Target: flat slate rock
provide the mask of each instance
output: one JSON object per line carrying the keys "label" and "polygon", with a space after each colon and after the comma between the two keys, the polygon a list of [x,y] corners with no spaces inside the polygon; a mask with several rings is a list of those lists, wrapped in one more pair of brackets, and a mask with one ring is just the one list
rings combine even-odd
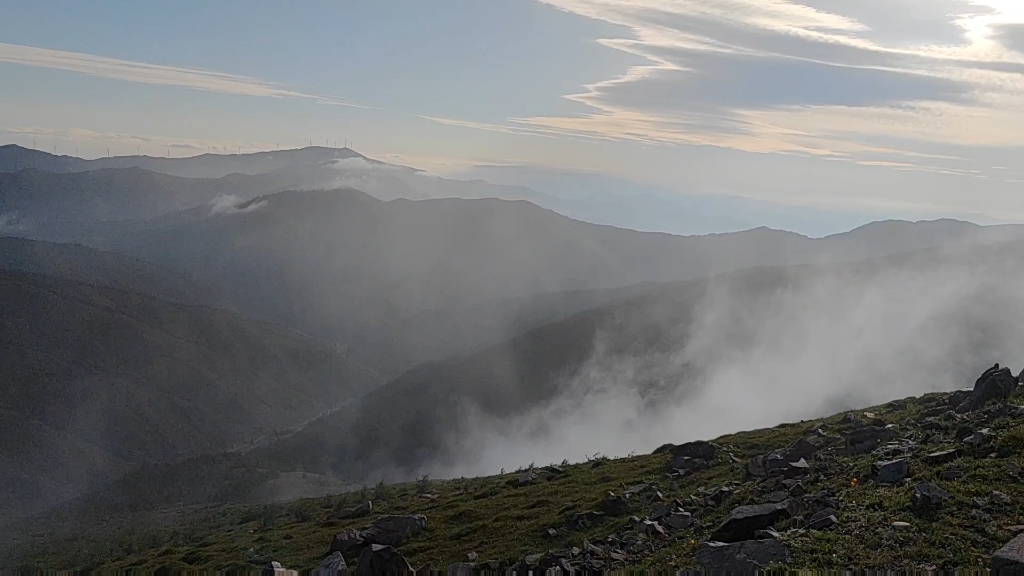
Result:
{"label": "flat slate rock", "polygon": [[788,548],[778,540],[770,539],[745,541],[737,543],[705,542],[700,544],[695,552],[701,570],[717,573],[729,572],[734,573],[752,573],[771,564],[785,562],[791,557]]}
{"label": "flat slate rock", "polygon": [[748,505],[735,508],[708,539],[712,541],[730,543],[753,539],[756,531],[769,528],[779,521],[794,516],[796,504],[792,499],[781,503],[773,504]]}

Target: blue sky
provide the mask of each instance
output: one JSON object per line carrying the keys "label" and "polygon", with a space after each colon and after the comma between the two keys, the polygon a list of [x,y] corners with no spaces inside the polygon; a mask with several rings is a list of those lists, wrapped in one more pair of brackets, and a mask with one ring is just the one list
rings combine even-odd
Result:
{"label": "blue sky", "polygon": [[112,153],[191,154],[208,150],[252,150],[349,140],[363,153],[450,174],[475,164],[508,164],[600,172],[696,193],[724,192],[799,204],[932,209],[939,213],[978,212],[1009,218],[1024,218],[1024,168],[1019,161],[1024,145],[1024,3],[1011,0],[453,0],[141,2],[76,1],[7,2],[0,27],[0,140],[89,156]]}

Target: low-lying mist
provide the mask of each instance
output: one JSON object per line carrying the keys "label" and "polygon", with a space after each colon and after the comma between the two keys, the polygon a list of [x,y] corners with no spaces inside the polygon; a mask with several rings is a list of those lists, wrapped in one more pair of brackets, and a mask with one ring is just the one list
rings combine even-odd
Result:
{"label": "low-lying mist", "polygon": [[[613,456],[647,452],[666,442],[678,443],[805,419],[812,419],[922,393],[971,387],[977,375],[997,361],[1018,369],[1024,357],[1024,274],[1019,244],[977,251],[937,252],[854,266],[794,270],[783,283],[758,287],[757,270],[713,278],[696,304],[689,323],[665,327],[674,341],[656,351],[609,352],[610,331],[599,331],[591,358],[565,382],[556,400],[512,418],[497,420],[471,405],[462,407],[466,422],[454,443],[458,445],[456,464],[431,467],[432,475],[444,477],[491,474],[531,463],[578,461],[596,453]],[[663,322],[657,316],[646,322]]]}

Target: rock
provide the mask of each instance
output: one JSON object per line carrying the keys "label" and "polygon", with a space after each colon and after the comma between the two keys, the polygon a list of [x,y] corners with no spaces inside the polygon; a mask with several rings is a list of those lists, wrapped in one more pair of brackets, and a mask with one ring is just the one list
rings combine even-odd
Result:
{"label": "rock", "polygon": [[951,494],[935,486],[926,483],[922,483],[915,486],[914,491],[911,497],[911,507],[916,511],[926,513],[936,510],[940,507],[945,500],[951,498]]}
{"label": "rock", "polygon": [[372,544],[364,549],[358,559],[355,576],[374,576],[382,574],[390,574],[404,575],[413,573],[413,569],[405,558],[391,546],[378,544]]}
{"label": "rock", "polygon": [[554,474],[543,469],[533,469],[520,473],[519,476],[511,483],[516,487],[522,487],[548,481]]}
{"label": "rock", "polygon": [[459,563],[454,563],[449,565],[446,572],[447,576],[472,576],[476,570],[476,565],[472,562],[461,562]]}
{"label": "rock", "polygon": [[312,576],[338,576],[342,574],[347,574],[347,565],[341,552],[334,552],[323,561],[319,567],[312,571]]}
{"label": "rock", "polygon": [[952,462],[960,457],[960,451],[956,449],[934,452],[922,457],[922,461],[926,464],[931,465],[938,465]]}
{"label": "rock", "polygon": [[674,457],[669,463],[667,468],[670,470],[680,470],[688,472],[694,472],[708,469],[710,467],[708,462],[702,459],[685,456]]}
{"label": "rock", "polygon": [[856,416],[851,413],[847,413],[839,420],[839,425],[844,426],[858,426],[863,424]]}
{"label": "rock", "polygon": [[391,515],[378,518],[369,529],[363,532],[363,537],[366,543],[397,547],[426,528],[426,516],[420,515],[404,516]]}
{"label": "rock", "polygon": [[673,530],[683,530],[691,526],[693,521],[692,516],[689,512],[677,512],[666,517],[661,521],[663,525]]}
{"label": "rock", "polygon": [[568,523],[570,528],[574,530],[583,530],[588,529],[607,519],[603,512],[593,511],[589,511],[585,512],[579,512],[572,515]]}
{"label": "rock", "polygon": [[264,566],[262,573],[265,576],[298,576],[298,571],[285,569],[278,561],[271,561]]}
{"label": "rock", "polygon": [[776,450],[766,455],[756,457],[748,461],[746,469],[749,475],[756,477],[769,476],[777,472],[793,468],[792,463],[804,461],[813,457],[827,442],[827,438],[820,436],[810,436],[799,439],[787,448]]}
{"label": "rock", "polygon": [[428,562],[420,567],[415,572],[415,576],[433,576],[440,573],[435,567],[432,563]]}
{"label": "rock", "polygon": [[612,492],[608,492],[602,501],[599,507],[600,511],[610,516],[623,516],[629,513],[629,502],[624,498],[616,495]]}
{"label": "rock", "polygon": [[956,412],[962,414],[978,410],[990,401],[1005,401],[1015,392],[1018,383],[1017,379],[1008,368],[1001,368],[997,365],[985,371],[978,379],[970,396],[956,408]]}
{"label": "rock", "polygon": [[700,544],[696,550],[696,554],[699,566],[704,572],[721,573],[727,572],[736,573],[751,573],[775,563],[784,563],[791,557],[788,548],[778,540],[770,539],[763,540],[753,540],[736,543],[706,542]]}
{"label": "rock", "polygon": [[[718,453],[718,448],[715,444],[705,441],[695,441],[677,445],[668,445],[661,447],[667,452],[674,457],[685,457],[703,460],[707,462],[711,462],[717,459]],[[655,453],[660,453],[656,450]]]}
{"label": "rock", "polygon": [[770,503],[778,503],[783,502],[789,499],[789,494],[784,491],[778,491],[767,494],[766,500]]}
{"label": "rock", "polygon": [[990,561],[990,569],[996,574],[1019,574],[1024,572],[1024,535],[1020,535],[1014,538],[1001,548],[992,554]]}
{"label": "rock", "polygon": [[332,554],[336,552],[346,555],[350,555],[366,544],[363,534],[355,530],[349,529],[334,536],[328,553]]}
{"label": "rock", "polygon": [[826,508],[814,514],[808,521],[808,528],[815,530],[821,530],[829,528],[838,524],[838,512],[830,508]]}
{"label": "rock", "polygon": [[762,530],[770,527],[780,520],[794,516],[796,504],[791,500],[782,503],[740,506],[734,509],[708,539],[715,541],[729,543],[752,539],[756,530]]}
{"label": "rock", "polygon": [[547,537],[552,539],[557,538],[559,534],[557,530],[553,528],[550,528],[546,529],[545,534]]}
{"label": "rock", "polygon": [[963,478],[964,472],[958,469],[947,469],[939,472],[939,478],[946,481],[954,481]]}
{"label": "rock", "polygon": [[888,442],[896,437],[896,430],[874,426],[866,426],[843,434],[844,439],[846,446],[847,453],[852,454],[860,454],[870,452],[876,448],[883,442]]}
{"label": "rock", "polygon": [[356,507],[346,508],[342,508],[335,513],[335,518],[340,519],[358,518],[367,516],[372,513],[372,502],[367,501]]}
{"label": "rock", "polygon": [[887,484],[894,484],[906,478],[909,474],[909,462],[906,458],[885,462],[877,462],[875,465],[877,482]]}
{"label": "rock", "polygon": [[639,531],[643,534],[649,537],[665,537],[666,533],[663,527],[658,522],[649,520],[643,520],[639,526]]}
{"label": "rock", "polygon": [[989,496],[989,500],[995,504],[1002,505],[1008,504],[1011,502],[1011,498],[1006,494],[1002,492],[998,491],[992,491]]}
{"label": "rock", "polygon": [[1003,529],[1015,535],[1019,534],[1024,532],[1024,525],[1012,525],[1003,527]]}
{"label": "rock", "polygon": [[896,521],[892,523],[892,527],[897,530],[902,531],[909,531],[912,527],[911,523],[900,521]]}
{"label": "rock", "polygon": [[478,561],[479,555],[475,552],[469,552],[466,556],[466,561],[472,563],[474,563]]}
{"label": "rock", "polygon": [[1006,473],[1011,476],[1018,476],[1022,473],[1022,468],[1018,464],[1014,462],[1009,462],[1006,466]]}

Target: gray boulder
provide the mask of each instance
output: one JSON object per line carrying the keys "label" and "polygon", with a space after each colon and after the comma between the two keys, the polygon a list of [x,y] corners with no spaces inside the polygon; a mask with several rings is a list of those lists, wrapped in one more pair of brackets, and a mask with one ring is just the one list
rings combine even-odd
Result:
{"label": "gray boulder", "polygon": [[625,498],[618,496],[612,492],[608,492],[600,505],[600,511],[609,516],[623,516],[628,514],[630,509],[628,501]]}
{"label": "gray boulder", "polygon": [[371,514],[372,510],[372,502],[367,501],[357,507],[343,508],[336,511],[335,516],[338,519],[345,519],[365,517]]}
{"label": "gray boulder", "polygon": [[1024,534],[1021,534],[1011,540],[1001,548],[992,554],[990,561],[990,568],[994,574],[1024,574]]}
{"label": "gray boulder", "polygon": [[312,576],[338,576],[342,574],[347,574],[347,566],[344,558],[341,552],[334,552],[323,561],[319,567],[312,571]]}
{"label": "gray boulder", "polygon": [[753,540],[736,543],[706,542],[700,544],[695,552],[701,571],[716,573],[751,573],[764,568],[774,563],[782,563],[788,561],[790,557],[789,551],[783,543],[773,539]]}
{"label": "gray boulder", "polygon": [[880,462],[875,463],[876,475],[876,481],[885,484],[892,484],[900,481],[906,478],[909,474],[909,461],[905,459],[892,460],[894,461]]}
{"label": "gray boulder", "polygon": [[362,547],[366,544],[363,534],[355,530],[347,530],[334,536],[330,548],[328,552],[332,554],[335,553],[340,553],[344,555],[349,555]]}
{"label": "gray boulder", "polygon": [[426,528],[426,517],[422,515],[401,516],[395,515],[379,517],[369,529],[361,533],[366,543],[389,546],[401,546],[405,541],[414,536]]}
{"label": "gray boulder", "polygon": [[846,447],[846,451],[850,454],[860,454],[870,452],[879,446],[881,443],[890,441],[896,437],[896,430],[889,428],[885,428],[874,426],[865,426],[865,427],[852,430],[843,434]]}
{"label": "gray boulder", "polygon": [[952,462],[960,457],[960,449],[952,449],[948,450],[935,452],[922,457],[923,462],[930,465],[937,465]]}
{"label": "gray boulder", "polygon": [[373,544],[363,550],[358,560],[355,572],[356,576],[375,576],[383,574],[394,575],[402,575],[413,574],[413,569],[406,559],[396,550],[392,546]]}
{"label": "gray boulder", "polygon": [[793,500],[775,504],[746,505],[735,508],[711,535],[708,540],[729,543],[753,539],[756,531],[771,527],[778,521],[792,517],[796,514],[796,504]]}
{"label": "gray boulder", "polygon": [[927,513],[935,511],[942,506],[943,502],[952,497],[952,495],[938,487],[926,483],[922,483],[915,486],[914,491],[911,497],[911,508],[920,513]]}
{"label": "gray boulder", "polygon": [[694,458],[704,460],[708,462],[714,461],[717,457],[718,453],[718,448],[715,444],[705,441],[694,441],[678,445],[667,444],[660,447],[653,452],[655,454],[668,453],[677,458],[682,457]]}
{"label": "gray boulder", "polygon": [[683,530],[691,526],[693,522],[692,515],[688,512],[676,512],[662,519],[661,523],[665,526],[673,530]]}

